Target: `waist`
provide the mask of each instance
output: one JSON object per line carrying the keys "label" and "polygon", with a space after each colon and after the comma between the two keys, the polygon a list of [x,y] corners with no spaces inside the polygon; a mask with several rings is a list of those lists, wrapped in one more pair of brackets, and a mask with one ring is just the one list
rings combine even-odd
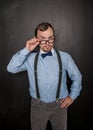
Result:
{"label": "waist", "polygon": [[39,105],[52,106],[59,104],[61,103],[59,102],[63,99],[58,99],[52,102],[47,103],[42,101],[39,99],[38,99],[31,97],[31,102],[36,104]]}

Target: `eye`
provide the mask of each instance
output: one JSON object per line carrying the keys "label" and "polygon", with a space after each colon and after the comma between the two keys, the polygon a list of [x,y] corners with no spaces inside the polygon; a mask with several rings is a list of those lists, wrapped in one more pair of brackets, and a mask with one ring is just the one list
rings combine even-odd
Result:
{"label": "eye", "polygon": [[40,42],[41,44],[45,44],[46,42],[46,40],[41,40]]}

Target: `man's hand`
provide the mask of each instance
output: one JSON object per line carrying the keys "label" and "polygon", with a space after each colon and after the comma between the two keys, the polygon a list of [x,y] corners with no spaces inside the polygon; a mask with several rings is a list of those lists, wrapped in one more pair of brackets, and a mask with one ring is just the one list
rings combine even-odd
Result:
{"label": "man's hand", "polygon": [[39,40],[35,37],[31,39],[26,42],[26,47],[29,51],[33,51],[37,46],[39,44]]}
{"label": "man's hand", "polygon": [[61,100],[60,102],[61,106],[60,104],[61,108],[66,108],[71,105],[74,101],[70,96],[67,96],[67,97]]}

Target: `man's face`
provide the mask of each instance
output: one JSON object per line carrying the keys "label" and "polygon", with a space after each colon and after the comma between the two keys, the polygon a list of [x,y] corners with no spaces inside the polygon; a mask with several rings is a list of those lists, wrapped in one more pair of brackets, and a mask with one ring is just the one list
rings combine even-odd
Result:
{"label": "man's face", "polygon": [[37,38],[39,39],[40,43],[41,44],[39,44],[41,49],[46,52],[52,51],[51,50],[53,47],[54,41],[54,37],[53,30],[49,27],[46,31],[42,31],[38,30],[37,33]]}

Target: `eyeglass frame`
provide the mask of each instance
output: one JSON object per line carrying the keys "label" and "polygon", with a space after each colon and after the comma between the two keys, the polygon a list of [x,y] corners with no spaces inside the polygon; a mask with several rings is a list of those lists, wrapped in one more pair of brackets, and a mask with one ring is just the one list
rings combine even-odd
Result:
{"label": "eyeglass frame", "polygon": [[[47,40],[43,40],[43,39],[38,42],[41,42],[39,43],[43,45],[47,44],[47,42],[50,44],[54,44],[55,38],[56,37],[53,37]],[[48,41],[50,40],[54,40],[52,42]],[[42,43],[42,41],[45,41],[45,43]]]}

